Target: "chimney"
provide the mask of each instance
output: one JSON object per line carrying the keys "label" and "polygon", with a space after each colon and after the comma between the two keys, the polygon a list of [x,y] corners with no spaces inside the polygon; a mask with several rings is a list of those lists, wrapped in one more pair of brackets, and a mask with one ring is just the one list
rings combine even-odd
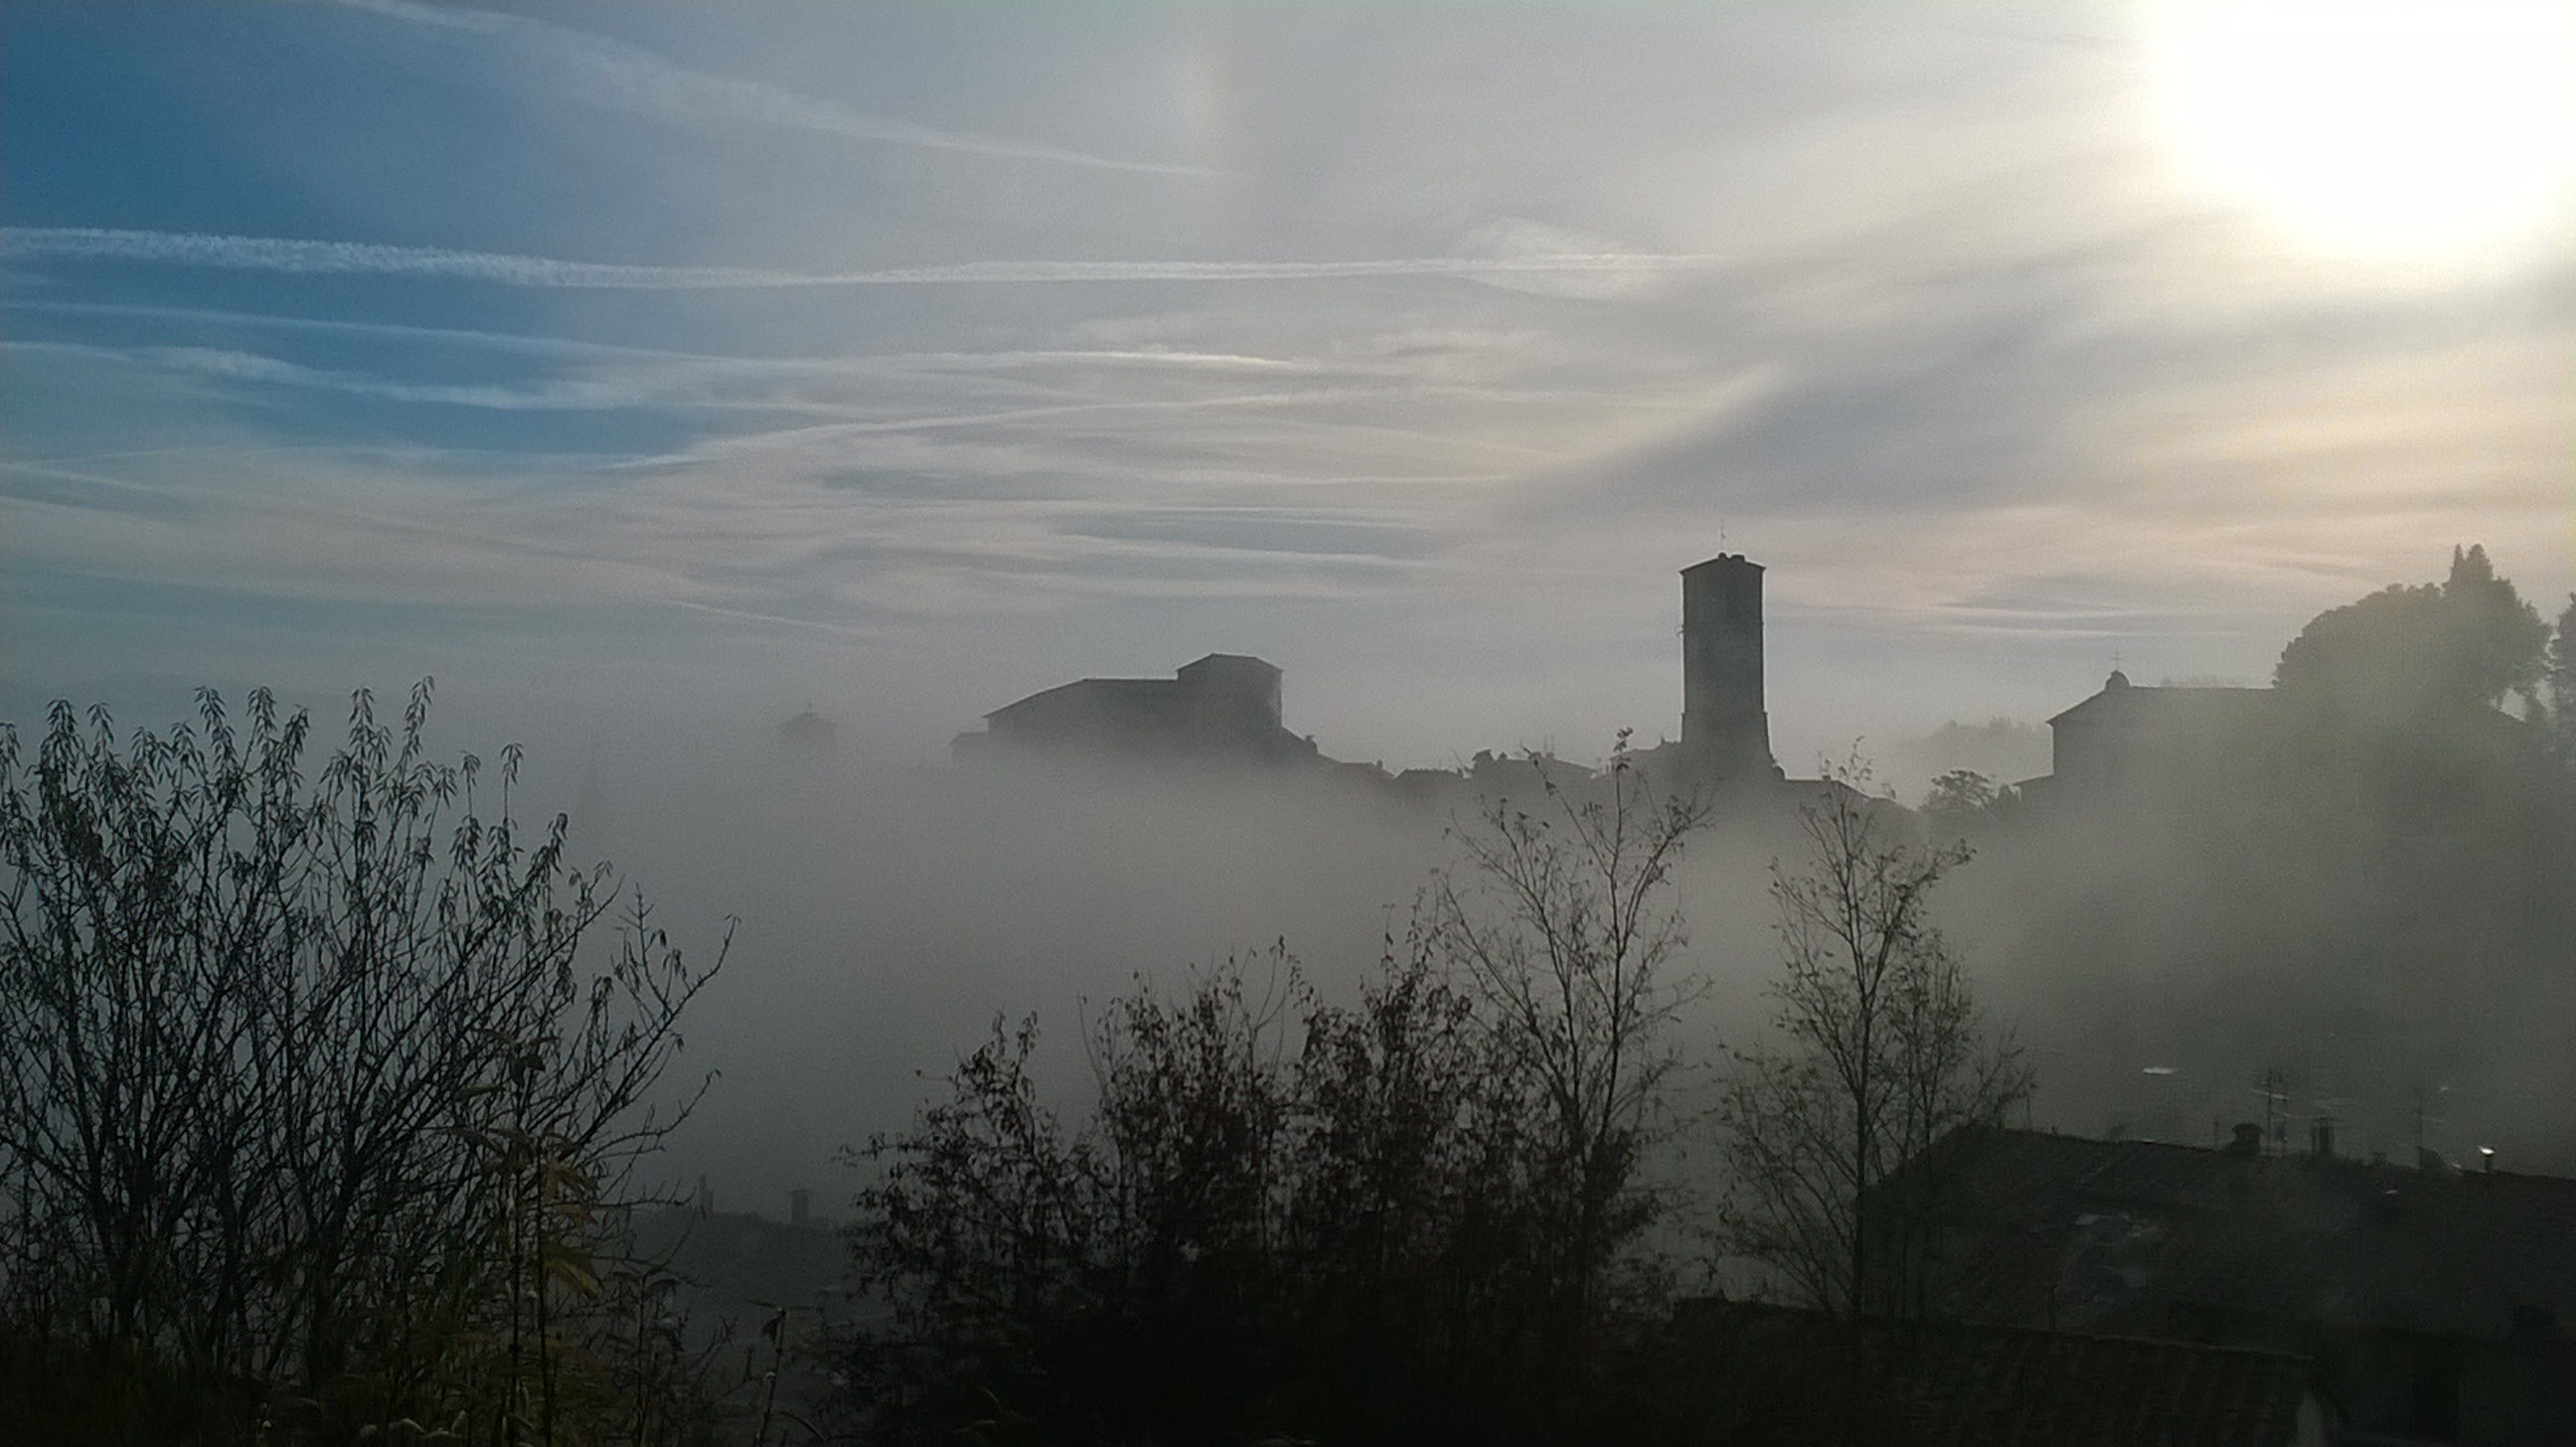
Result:
{"label": "chimney", "polygon": [[2335,1123],[2332,1117],[2320,1117],[2311,1125],[2311,1153],[2319,1157],[2331,1157],[2335,1155],[2334,1134]]}
{"label": "chimney", "polygon": [[810,1190],[800,1187],[792,1190],[790,1194],[790,1225],[796,1228],[806,1228],[810,1223],[809,1207],[810,1203]]}
{"label": "chimney", "polygon": [[696,1208],[698,1215],[702,1218],[710,1217],[714,1212],[713,1195],[706,1176],[702,1173],[698,1181]]}

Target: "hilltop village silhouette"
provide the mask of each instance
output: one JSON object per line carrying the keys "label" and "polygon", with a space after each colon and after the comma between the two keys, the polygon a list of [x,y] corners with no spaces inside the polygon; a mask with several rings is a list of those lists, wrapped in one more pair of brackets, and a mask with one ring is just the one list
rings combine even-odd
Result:
{"label": "hilltop village silhouette", "polygon": [[[2103,1140],[1993,1123],[1962,1128],[1903,1168],[1909,1189],[1929,1191],[1933,1270],[1957,1272],[1954,1317],[1906,1321],[1906,1386],[1971,1425],[1941,1441],[2039,1441],[1994,1426],[2009,1419],[2060,1423],[2046,1441],[2124,1442],[2129,1424],[2155,1422],[2162,1442],[2406,1444],[2576,1442],[2576,1179],[2499,1170],[2491,1147],[2467,1170],[2428,1143],[2420,1089],[2411,1155],[2338,1140],[2338,1097],[2295,1108],[2282,1070],[2266,1067],[2261,1124],[2210,1115],[2208,1144],[2171,1095],[2137,1096],[2139,1136],[2124,1113]],[[2383,716],[2277,687],[2142,686],[2115,668],[2097,691],[2050,718],[2050,772],[1986,787],[1978,806],[2105,827],[2021,834],[2028,849],[2136,883],[2183,858],[2247,882],[2248,894],[2161,879],[2166,893],[2085,903],[2073,947],[2086,950],[2100,918],[2153,921],[2155,901],[2223,912],[2301,879],[2301,868],[2421,904],[2446,896],[2499,918],[2539,918],[2547,883],[2522,893],[2492,841],[2560,837],[2491,823],[2516,816],[2490,801],[2530,787],[2540,747],[2531,724],[2484,703]],[[1083,678],[996,709],[954,751],[979,765],[1012,757],[1335,772],[1434,806],[1598,788],[1600,774],[1540,755],[1398,774],[1333,760],[1281,722],[1281,670],[1257,657],[1211,653],[1164,679]],[[1854,782],[1788,777],[1772,755],[1765,687],[1762,565],[1723,553],[1681,571],[1682,737],[1626,756],[1657,788],[1722,800],[1739,817],[1786,813]],[[1813,1315],[1722,1298],[1693,1304],[1710,1361],[1727,1351],[1737,1377],[1795,1382],[1799,1362],[1842,1349]],[[2262,1011],[2236,1002],[2249,991],[2283,988],[2288,963],[2229,978],[2220,1020]],[[2409,998],[2352,949],[2332,990],[2374,989]],[[2169,946],[2150,945],[2104,974],[2105,994],[2120,999],[2139,960]],[[2228,948],[2203,912],[2179,938],[2195,951]],[[2441,958],[2413,939],[2385,957],[2410,974]],[[1970,828],[1936,791],[1923,810],[1943,827]],[[2175,1065],[2145,1066],[2149,1092],[2180,1081]],[[2281,948],[2267,927],[2256,930],[2248,965]],[[2397,905],[2399,928],[2432,912]],[[2491,820],[2480,843],[2459,819]],[[2442,989],[2478,977],[2454,968]]]}
{"label": "hilltop village silhouette", "polygon": [[[1447,796],[1466,783],[1482,788],[1538,765],[1570,772],[1578,767],[1542,757],[1513,760],[1482,751],[1462,769],[1410,769],[1391,774],[1379,765],[1335,760],[1282,722],[1282,669],[1250,654],[1211,653],[1178,668],[1171,678],[1086,677],[1029,695],[983,716],[985,728],[956,735],[951,755],[963,765],[1010,759],[1315,770],[1415,796]],[[1806,797],[1828,781],[1788,777],[1772,753],[1766,701],[1762,566],[1742,554],[1722,553],[1680,571],[1683,704],[1681,738],[1628,754],[1628,763],[1668,787],[1790,801]],[[2108,791],[2158,764],[2234,753],[2232,741],[2267,718],[2275,695],[2269,688],[2140,686],[2115,669],[2099,692],[2052,718],[2052,773],[2011,785],[2029,800]]]}

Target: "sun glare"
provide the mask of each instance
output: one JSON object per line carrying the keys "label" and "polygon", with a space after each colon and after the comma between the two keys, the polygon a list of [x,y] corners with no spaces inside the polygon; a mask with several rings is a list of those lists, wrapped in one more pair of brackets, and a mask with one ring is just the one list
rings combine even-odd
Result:
{"label": "sun glare", "polygon": [[2162,0],[2151,13],[2147,42],[2149,84],[2158,123],[2180,169],[2198,184],[2256,209],[2315,248],[2367,259],[2466,260],[2531,239],[2565,216],[2576,167],[2576,7],[2565,0]]}

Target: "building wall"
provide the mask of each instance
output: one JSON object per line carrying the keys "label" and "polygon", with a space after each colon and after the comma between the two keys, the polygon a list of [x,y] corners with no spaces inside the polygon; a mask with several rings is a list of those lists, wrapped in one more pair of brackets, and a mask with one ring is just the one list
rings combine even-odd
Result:
{"label": "building wall", "polygon": [[2137,686],[2116,670],[2100,692],[2051,719],[2053,780],[2069,798],[2126,792],[2178,797],[2210,788],[2230,788],[2271,767],[2280,732],[2276,697],[2271,690],[2221,687]]}
{"label": "building wall", "polygon": [[1187,703],[1192,731],[1210,742],[1264,738],[1282,728],[1281,670],[1259,659],[1234,655],[1211,655],[1181,668],[1177,673]]}
{"label": "building wall", "polygon": [[1723,555],[1683,571],[1683,744],[1699,769],[1723,778],[1770,777],[1777,773],[1771,753],[1765,699],[1762,588],[1763,568],[1739,555]]}
{"label": "building wall", "polygon": [[1035,695],[989,717],[993,736],[1018,744],[1117,751],[1162,749],[1177,745],[1185,734],[1188,716],[1187,701],[1178,683],[1168,680],[1090,679]]}
{"label": "building wall", "polygon": [[1281,671],[1263,660],[1243,655],[1211,654],[1183,667],[1170,679],[1090,678],[1032,695],[987,715],[988,733],[961,735],[955,746],[962,759],[996,744],[1126,758],[1225,757],[1278,760],[1316,757],[1313,743],[1288,733],[1281,724]]}

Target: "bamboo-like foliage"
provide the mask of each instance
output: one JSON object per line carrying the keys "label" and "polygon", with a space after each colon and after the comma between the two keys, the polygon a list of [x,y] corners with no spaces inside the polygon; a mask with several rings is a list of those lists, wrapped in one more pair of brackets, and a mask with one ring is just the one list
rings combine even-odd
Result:
{"label": "bamboo-like foliage", "polygon": [[[57,704],[33,757],[0,725],[0,1318],[15,1351],[92,1393],[52,1409],[143,1437],[185,1428],[214,1440],[260,1431],[324,1438],[372,1425],[500,1442],[565,1440],[569,1407],[636,1368],[657,1340],[652,1273],[613,1269],[629,1172],[686,1110],[652,1104],[658,1081],[679,1050],[678,1016],[715,970],[688,965],[635,898],[606,932],[619,898],[605,872],[566,864],[564,818],[531,832],[511,815],[518,750],[504,749],[496,771],[426,757],[427,681],[392,725],[356,694],[345,739],[308,780],[309,722],[257,690],[239,721],[202,690],[195,724],[119,737],[107,714]],[[653,1418],[624,1391],[618,1422]]]}

